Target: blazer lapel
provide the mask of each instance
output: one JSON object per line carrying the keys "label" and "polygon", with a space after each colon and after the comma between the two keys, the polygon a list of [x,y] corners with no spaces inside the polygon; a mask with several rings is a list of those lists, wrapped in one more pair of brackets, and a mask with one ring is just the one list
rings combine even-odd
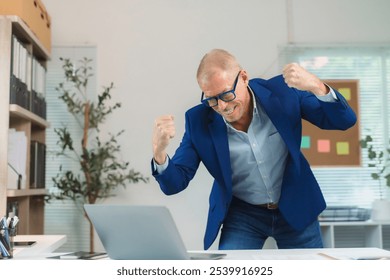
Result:
{"label": "blazer lapel", "polygon": [[294,162],[298,172],[300,171],[299,157],[300,147],[297,147],[292,129],[291,127],[289,118],[283,112],[282,107],[278,98],[272,95],[271,91],[266,88],[262,87],[257,88],[253,89],[256,97],[259,100],[267,114],[278,131],[285,143],[287,147]]}
{"label": "blazer lapel", "polygon": [[219,164],[218,165],[221,169],[225,183],[229,190],[233,189],[232,188],[232,183],[231,176],[232,178],[231,169],[229,148],[226,125],[220,115],[213,111],[211,111],[209,116],[210,118],[210,122],[208,127],[214,145],[218,160]]}

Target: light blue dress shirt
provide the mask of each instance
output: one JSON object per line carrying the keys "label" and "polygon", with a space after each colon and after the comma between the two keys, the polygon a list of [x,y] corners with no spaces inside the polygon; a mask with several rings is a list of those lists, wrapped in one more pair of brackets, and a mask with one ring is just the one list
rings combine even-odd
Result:
{"label": "light blue dress shirt", "polygon": [[284,142],[275,127],[270,120],[259,103],[257,103],[252,90],[248,87],[252,95],[253,104],[253,115],[252,120],[247,132],[237,130],[225,121],[227,127],[232,175],[233,195],[240,199],[252,204],[260,204],[272,202],[278,203],[288,151]]}
{"label": "light blue dress shirt", "polygon": [[[254,95],[252,89],[248,86],[253,101],[253,115],[252,120],[247,132],[239,131],[234,128],[225,120],[228,130],[228,137],[232,175],[233,195],[240,199],[252,204],[278,203],[281,191],[281,188],[288,152],[286,145],[279,133],[263,109],[260,103],[257,103]],[[333,102],[338,99],[332,89],[326,96],[316,96],[321,100],[325,102]]]}

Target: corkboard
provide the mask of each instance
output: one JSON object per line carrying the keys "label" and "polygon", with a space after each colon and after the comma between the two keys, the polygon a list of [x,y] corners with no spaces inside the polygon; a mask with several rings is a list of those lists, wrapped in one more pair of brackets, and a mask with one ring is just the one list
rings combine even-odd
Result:
{"label": "corkboard", "polygon": [[[323,130],[303,120],[302,140],[301,147],[302,152],[308,160],[311,166],[316,167],[322,167],[329,166],[333,167],[342,166],[361,166],[361,162],[359,136],[359,121],[351,128],[345,131],[335,130]],[[326,80],[323,81],[341,93],[347,101],[356,114],[359,117],[359,101],[358,103],[359,84],[358,80]]]}

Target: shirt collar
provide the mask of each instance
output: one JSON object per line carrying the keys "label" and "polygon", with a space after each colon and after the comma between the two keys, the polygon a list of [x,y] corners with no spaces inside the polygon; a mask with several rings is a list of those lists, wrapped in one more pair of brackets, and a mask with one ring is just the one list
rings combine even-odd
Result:
{"label": "shirt collar", "polygon": [[251,89],[249,85],[248,84],[248,89],[252,96],[253,104],[253,111],[254,115],[256,112],[256,115],[258,111],[257,108],[257,102],[254,94],[252,89]]}

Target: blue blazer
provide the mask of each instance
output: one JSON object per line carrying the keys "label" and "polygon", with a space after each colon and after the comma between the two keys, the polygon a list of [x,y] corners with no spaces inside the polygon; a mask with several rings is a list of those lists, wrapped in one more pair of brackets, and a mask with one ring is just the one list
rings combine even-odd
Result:
{"label": "blue blazer", "polygon": [[[302,127],[301,120],[304,119],[323,129],[331,129],[346,130],[355,124],[356,120],[355,114],[341,94],[335,90],[338,100],[337,102],[323,102],[311,93],[287,87],[282,76],[277,76],[269,80],[257,79],[250,80],[249,84],[255,95],[256,100],[260,103],[285,142],[289,152],[282,185],[279,203],[279,209],[288,223],[297,230],[302,230],[317,219],[326,206],[322,193],[307,161],[300,150]],[[153,175],[158,182],[163,192],[168,195],[172,195],[184,190],[194,176],[201,161],[214,179],[209,199],[209,208],[207,224],[204,239],[204,248],[208,249],[214,241],[224,220],[232,198],[232,178],[226,125],[221,116],[212,109],[200,104],[187,111],[185,117],[185,132],[181,143],[169,163],[168,167],[161,175],[153,171]]]}

